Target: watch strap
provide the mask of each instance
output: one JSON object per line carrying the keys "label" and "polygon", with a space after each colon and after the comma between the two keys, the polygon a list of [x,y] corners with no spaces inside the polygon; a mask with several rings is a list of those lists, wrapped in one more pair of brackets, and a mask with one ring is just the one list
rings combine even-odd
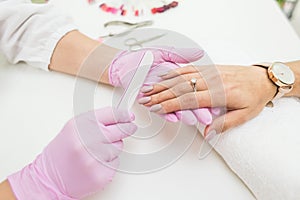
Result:
{"label": "watch strap", "polygon": [[260,63],[254,64],[253,66],[263,67],[264,68],[268,69],[272,64],[273,63],[266,62],[262,62]]}

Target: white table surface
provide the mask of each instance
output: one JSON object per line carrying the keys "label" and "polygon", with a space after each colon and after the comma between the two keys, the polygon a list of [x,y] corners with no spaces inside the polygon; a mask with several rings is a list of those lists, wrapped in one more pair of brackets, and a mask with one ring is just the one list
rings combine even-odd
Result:
{"label": "white table surface", "polygon": [[[193,39],[205,48],[213,60],[220,63],[247,64],[251,62],[279,60],[283,61],[300,59],[300,42],[297,36],[273,0],[219,0],[211,1],[193,0],[181,2],[178,8],[160,15],[140,18],[140,20],[150,18],[154,19],[156,28],[166,28],[183,34]],[[5,179],[6,176],[32,161],[58,132],[65,123],[73,114],[73,97],[75,78],[54,72],[49,73],[29,67],[24,64],[12,66],[6,62],[4,58],[0,58],[0,116],[1,124],[0,129],[1,137],[0,144],[1,148],[0,155],[0,180]],[[227,166],[219,155],[213,152],[205,160],[198,160],[197,156],[202,139],[199,135],[189,150],[175,163],[167,168],[154,173],[139,175],[133,175],[118,173],[113,182],[100,193],[89,199],[185,199],[254,199],[249,190]],[[51,2],[61,8],[64,12],[73,16],[81,31],[94,38],[104,33],[101,27],[103,23],[112,19],[124,19],[100,12],[96,6],[88,6],[85,0],[51,0]],[[95,107],[100,107],[111,104],[111,88],[100,85],[95,92]],[[179,131],[187,133],[195,131],[195,127],[184,127]],[[226,48],[242,50],[238,54],[227,52]],[[87,80],[85,84],[93,84]],[[130,20],[137,20],[133,16]],[[220,48],[216,48],[219,43]]]}

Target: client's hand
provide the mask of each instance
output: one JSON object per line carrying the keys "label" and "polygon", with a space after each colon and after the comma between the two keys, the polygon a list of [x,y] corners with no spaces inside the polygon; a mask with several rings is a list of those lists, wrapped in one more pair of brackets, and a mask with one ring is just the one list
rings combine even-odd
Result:
{"label": "client's hand", "polygon": [[116,110],[111,108],[104,108],[83,114],[70,120],[61,131],[54,139],[33,162],[18,172],[8,177],[12,189],[17,199],[37,199],[41,200],[46,199],[80,199],[102,189],[107,184],[111,181],[119,164],[118,157],[122,150],[123,144],[122,139],[134,133],[137,128],[132,122],[135,116],[125,111]]}
{"label": "client's hand", "polygon": [[[225,131],[231,128],[239,125],[254,117],[260,113],[268,101],[272,99],[277,89],[275,85],[269,80],[265,69],[258,67],[228,66],[204,66],[198,67],[188,66],[171,71],[166,75],[161,77],[165,80],[160,83],[153,86],[153,90],[145,93],[145,96],[150,96],[151,100],[144,105],[153,107],[162,106],[156,112],[160,114],[174,112],[179,110],[200,108],[209,107],[226,107],[228,112],[221,115],[215,119],[211,125],[206,127],[204,135],[214,135]],[[190,81],[193,77],[197,79],[196,86],[197,92],[194,93]]]}
{"label": "client's hand", "polygon": [[[179,68],[179,65],[176,63],[188,63],[196,61],[203,57],[204,53],[203,51],[197,48],[184,48],[162,47],[154,47],[152,48],[148,48],[137,51],[132,52],[124,51],[118,54],[112,62],[109,68],[109,78],[110,84],[118,87],[119,86],[124,88],[128,87],[129,83],[145,52],[150,50],[154,56],[154,61],[150,71],[145,81],[144,86],[146,86],[142,88],[142,92],[146,92],[152,90],[151,85],[162,80],[158,77],[165,73],[169,70]],[[187,124],[195,124],[199,121],[205,124],[211,123],[212,119],[210,112],[206,109],[197,109],[192,111],[190,110],[174,112],[170,112],[167,114],[163,114],[163,116],[166,120],[174,122],[181,120]],[[148,101],[144,98],[139,101],[142,103]],[[141,97],[142,95],[138,96]]]}

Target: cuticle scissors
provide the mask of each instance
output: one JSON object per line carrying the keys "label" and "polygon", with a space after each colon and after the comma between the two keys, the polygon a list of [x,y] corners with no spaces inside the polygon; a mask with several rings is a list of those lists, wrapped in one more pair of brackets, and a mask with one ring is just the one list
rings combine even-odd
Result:
{"label": "cuticle scissors", "polygon": [[140,49],[143,48],[143,44],[160,38],[166,35],[164,32],[163,34],[157,35],[146,39],[140,40],[137,39],[132,37],[133,38],[129,38],[124,41],[124,45],[128,47],[130,51],[135,51]]}
{"label": "cuticle scissors", "polygon": [[108,35],[102,36],[100,37],[102,38],[116,36],[121,36],[127,34],[137,28],[138,28],[146,26],[151,26],[153,23],[153,21],[151,20],[144,21],[133,23],[125,21],[121,21],[117,20],[118,21],[111,21],[104,24],[104,27],[112,26],[116,25],[117,27],[118,25],[125,26],[129,26],[129,28],[121,32],[117,33],[109,33]]}

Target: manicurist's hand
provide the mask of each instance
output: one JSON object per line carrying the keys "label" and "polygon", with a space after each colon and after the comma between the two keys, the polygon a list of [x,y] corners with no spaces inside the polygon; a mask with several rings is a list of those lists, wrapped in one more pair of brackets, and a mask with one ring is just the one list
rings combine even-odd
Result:
{"label": "manicurist's hand", "polygon": [[[152,90],[152,85],[161,81],[160,75],[164,74],[172,69],[176,69],[180,67],[178,64],[185,64],[196,61],[202,58],[204,54],[203,50],[196,48],[185,48],[163,47],[149,47],[141,50],[130,52],[132,51],[123,51],[118,54],[114,59],[111,64],[108,71],[110,84],[116,87],[120,87],[127,88],[137,67],[138,67],[141,60],[146,51],[151,51],[154,57],[153,63],[146,79],[144,83],[144,86],[141,91],[146,92]],[[186,110],[182,111],[172,112],[162,114],[162,117],[168,121],[176,122],[181,121],[186,124],[193,125],[197,123],[198,121],[204,124],[210,124],[212,120],[212,116],[208,109],[204,108],[205,109]],[[150,99],[141,95],[140,94],[139,103],[146,103]]]}
{"label": "manicurist's hand", "polygon": [[[260,67],[228,66],[217,65],[219,66],[202,66],[198,67],[190,66],[176,69],[163,76],[164,81],[153,85],[153,90],[144,93],[152,99],[144,105],[155,107],[162,106],[156,112],[161,114],[168,113],[180,110],[200,108],[211,107],[222,107],[226,108],[227,112],[220,113],[220,115],[214,119],[211,125],[207,126],[204,134],[205,137],[217,134],[239,125],[258,115],[269,101],[273,98],[276,92],[277,88],[269,79],[266,70]],[[194,92],[190,80],[193,78],[197,78],[196,85],[197,92]]]}
{"label": "manicurist's hand", "polygon": [[66,124],[60,132],[34,161],[20,171],[8,177],[8,180],[16,198],[20,200],[35,199],[62,199],[66,200],[71,199],[81,199],[102,189],[110,182],[114,176],[119,165],[119,159],[118,157],[122,150],[123,146],[123,139],[133,134],[137,128],[132,122],[134,119],[134,115],[125,111],[117,110],[108,107],[83,114],[72,119]]}

